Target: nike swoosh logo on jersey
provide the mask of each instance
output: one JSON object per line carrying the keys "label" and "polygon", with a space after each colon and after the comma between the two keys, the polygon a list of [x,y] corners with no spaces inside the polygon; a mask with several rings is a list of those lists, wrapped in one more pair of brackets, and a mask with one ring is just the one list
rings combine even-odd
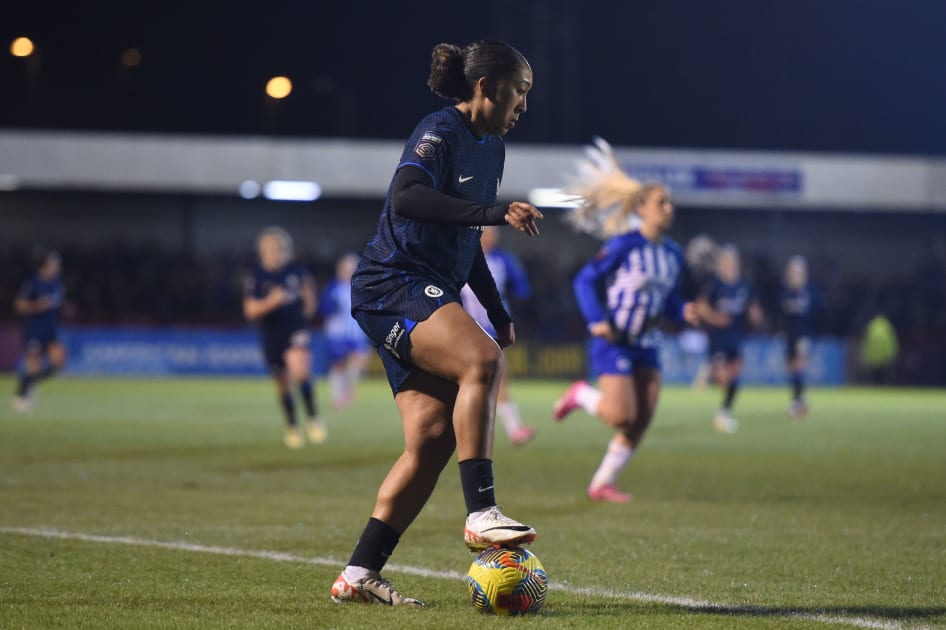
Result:
{"label": "nike swoosh logo on jersey", "polygon": [[465,183],[473,179],[475,177],[473,176],[463,177],[461,174],[459,177],[459,183]]}
{"label": "nike swoosh logo on jersey", "polygon": [[492,485],[485,488],[481,487],[478,487],[478,492],[482,493],[494,488],[496,486]]}

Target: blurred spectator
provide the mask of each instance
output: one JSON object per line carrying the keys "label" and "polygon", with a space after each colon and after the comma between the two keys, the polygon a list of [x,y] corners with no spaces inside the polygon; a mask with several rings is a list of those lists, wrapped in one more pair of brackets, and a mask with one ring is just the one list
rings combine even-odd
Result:
{"label": "blurred spectator", "polygon": [[896,333],[892,324],[883,312],[878,312],[868,323],[864,335],[861,348],[861,359],[872,383],[877,384],[885,384],[890,381],[891,373],[899,353],[899,345]]}

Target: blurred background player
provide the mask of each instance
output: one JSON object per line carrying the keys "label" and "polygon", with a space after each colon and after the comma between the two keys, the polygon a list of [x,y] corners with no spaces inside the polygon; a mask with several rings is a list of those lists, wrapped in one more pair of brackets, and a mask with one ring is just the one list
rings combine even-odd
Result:
{"label": "blurred background player", "polygon": [[292,384],[298,385],[306,411],[306,432],[311,442],[320,443],[326,440],[326,426],[318,417],[311,375],[311,338],[306,322],[314,316],[316,308],[315,287],[311,275],[303,265],[292,261],[293,249],[291,236],[281,227],[268,227],[261,232],[257,239],[258,263],[246,283],[243,304],[244,315],[248,320],[258,323],[264,359],[274,379],[286,423],[284,440],[287,447],[297,449],[304,445],[305,437],[297,419],[292,393]]}
{"label": "blurred background player", "polygon": [[811,335],[812,315],[815,304],[815,297],[809,283],[807,262],[803,256],[792,256],[786,265],[784,276],[784,283],[781,295],[781,311],[786,336],[787,368],[792,389],[792,399],[788,413],[791,418],[801,420],[808,414],[808,404],[804,396],[804,378],[811,346]]}
{"label": "blurred background player", "polygon": [[25,346],[22,369],[16,391],[11,403],[12,408],[18,412],[27,412],[32,409],[36,387],[40,381],[50,377],[63,366],[66,358],[66,349],[60,340],[59,327],[59,316],[65,293],[61,280],[61,257],[56,251],[42,251],[37,252],[35,273],[22,286],[15,299],[14,309],[18,315],[22,316],[24,325],[23,336]]}
{"label": "blurred background player", "polygon": [[[495,203],[504,168],[505,147],[501,137],[513,128],[526,106],[533,79],[531,67],[522,54],[504,42],[481,40],[462,48],[442,43],[433,49],[428,85],[435,94],[456,103],[428,115],[417,126],[405,146],[374,235],[366,247],[353,280],[353,314],[378,349],[402,419],[406,447],[379,488],[374,509],[347,565],[332,587],[333,602],[379,602],[390,605],[424,605],[420,601],[400,595],[379,573],[403,534],[427,502],[446,463],[456,449],[467,514],[463,540],[472,551],[496,544],[522,544],[535,539],[535,529],[504,515],[496,504],[492,464],[495,407],[503,364],[502,347],[515,342],[515,329],[491,276],[480,244],[481,226],[509,224],[529,235],[539,234],[535,222],[543,215],[526,202]],[[463,309],[459,293],[466,282],[486,308],[499,340],[490,338]]]}
{"label": "blurred background player", "polygon": [[661,335],[654,325],[661,316],[679,322],[698,323],[694,303],[684,303],[679,296],[680,276],[684,266],[681,249],[666,234],[673,222],[674,208],[666,188],[659,184],[641,184],[627,176],[618,165],[607,143],[598,139],[598,149],[588,151],[593,161],[584,163],[583,178],[572,186],[572,191],[584,198],[581,206],[572,214],[576,228],[609,238],[600,253],[580,270],[574,281],[575,295],[592,339],[590,358],[592,368],[598,376],[598,389],[581,380],[573,384],[554,404],[554,417],[560,421],[579,406],[617,430],[587,490],[589,499],[619,503],[628,502],[632,496],[617,489],[616,479],[642,441],[655,412],[661,385],[661,368],[658,355]]}
{"label": "blurred background player", "polygon": [[[714,274],[717,262],[719,246],[712,238],[705,234],[699,234],[688,241],[684,254],[689,274],[683,277],[690,283],[684,285],[684,289],[691,289],[691,294],[698,292]],[[678,338],[679,345],[688,362],[696,365],[691,383],[692,388],[696,391],[702,392],[708,384],[712,374],[712,363],[708,354],[709,342],[708,336],[702,328],[694,327],[681,332]]]}
{"label": "blurred background player", "polygon": [[697,299],[699,316],[707,326],[710,340],[710,351],[714,379],[724,392],[723,403],[713,418],[713,426],[719,432],[732,433],[738,430],[738,421],[732,416],[732,408],[739,386],[739,380],[742,368],[741,347],[748,322],[755,326],[761,325],[763,317],[762,310],[749,285],[741,276],[741,267],[738,249],[730,244],[720,248],[717,258],[716,273],[706,284]]}
{"label": "blurred background player", "polygon": [[354,394],[354,387],[367,365],[369,357],[368,351],[369,341],[351,314],[351,280],[360,259],[357,254],[349,253],[341,257],[336,264],[336,275],[320,295],[318,309],[324,323],[323,329],[327,338],[330,366],[328,378],[331,403],[337,408],[343,408],[352,402]]}
{"label": "blurred background player", "polygon": [[[485,226],[481,238],[481,243],[488,267],[503,301],[508,304],[507,296],[511,295],[520,301],[526,299],[532,294],[526,273],[517,259],[510,253],[498,248],[499,230],[494,226]],[[536,428],[523,425],[518,404],[511,399],[508,389],[508,371],[504,367],[500,380],[498,399],[496,413],[503,425],[507,436],[514,445],[523,446],[535,437]],[[497,338],[497,333],[489,320],[486,310],[476,297],[469,285],[464,285],[461,296],[464,308],[491,337]]]}

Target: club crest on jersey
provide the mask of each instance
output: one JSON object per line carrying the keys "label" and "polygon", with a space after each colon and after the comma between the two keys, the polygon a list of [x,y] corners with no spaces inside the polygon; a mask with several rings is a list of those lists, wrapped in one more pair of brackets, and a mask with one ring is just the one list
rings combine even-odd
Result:
{"label": "club crest on jersey", "polygon": [[424,291],[427,296],[433,298],[437,298],[442,297],[444,293],[442,289],[433,285],[427,285]]}

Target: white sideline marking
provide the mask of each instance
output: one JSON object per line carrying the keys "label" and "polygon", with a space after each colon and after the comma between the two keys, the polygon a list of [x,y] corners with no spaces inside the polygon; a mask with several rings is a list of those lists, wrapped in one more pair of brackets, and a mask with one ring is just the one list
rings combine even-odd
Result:
{"label": "white sideline marking", "polygon": [[[790,610],[780,611],[761,606],[729,605],[675,596],[597,588],[581,587],[550,581],[549,589],[574,594],[648,603],[667,604],[699,612],[712,610],[722,613],[751,616],[756,612],[761,617],[779,617],[808,620],[827,624],[884,630],[899,630],[904,627],[898,622],[862,617],[851,617]],[[216,555],[255,558],[279,562],[341,567],[343,562],[334,558],[316,557],[305,557],[289,553],[204,545],[184,542],[170,542],[123,536],[107,536],[40,528],[0,527],[0,533],[56,539],[159,548]],[[441,571],[406,565],[388,564],[386,570],[393,572],[431,578],[465,580],[467,575],[454,571]]]}

